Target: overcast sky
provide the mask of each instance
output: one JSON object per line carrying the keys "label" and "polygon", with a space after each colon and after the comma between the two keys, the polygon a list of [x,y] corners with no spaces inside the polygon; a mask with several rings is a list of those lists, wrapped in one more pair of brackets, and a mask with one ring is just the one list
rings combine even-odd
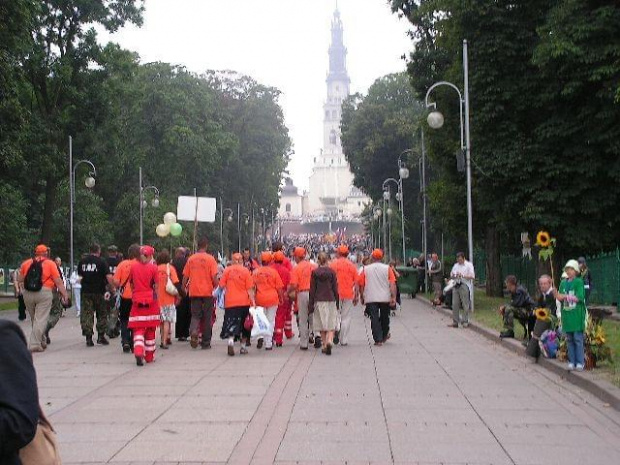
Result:
{"label": "overcast sky", "polygon": [[[326,95],[325,80],[327,71],[331,21],[336,4],[336,0],[147,0],[143,27],[127,27],[112,36],[100,33],[101,41],[112,40],[131,50],[138,52],[143,62],[162,61],[185,66],[190,70],[199,73],[209,69],[227,69],[250,75],[261,83],[279,88],[283,93],[280,102],[283,108],[295,151],[289,170],[296,184],[303,189],[307,188],[313,159],[319,152],[322,142],[322,105]],[[348,49],[348,68],[351,79],[351,92],[365,92],[375,79],[389,73],[401,71],[406,67],[401,55],[409,53],[412,46],[406,34],[409,25],[392,13],[386,0],[337,0],[344,26],[345,42]]]}

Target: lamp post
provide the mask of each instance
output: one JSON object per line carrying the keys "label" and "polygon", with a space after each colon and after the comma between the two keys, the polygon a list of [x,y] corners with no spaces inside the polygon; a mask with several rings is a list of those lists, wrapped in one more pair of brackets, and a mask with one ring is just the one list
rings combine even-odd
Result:
{"label": "lamp post", "polygon": [[426,108],[433,108],[427,118],[428,125],[434,129],[438,129],[442,127],[444,123],[444,117],[437,109],[436,102],[429,102],[429,94],[437,87],[442,86],[446,86],[450,87],[456,91],[459,97],[461,150],[465,150],[466,166],[467,188],[468,235],[468,251],[469,259],[473,264],[473,229],[471,179],[471,152],[470,129],[469,87],[468,82],[468,57],[467,40],[463,40],[463,57],[464,79],[464,96],[456,85],[446,81],[441,81],[434,84],[428,89],[425,99]]}
{"label": "lamp post", "polygon": [[154,190],[155,196],[151,203],[154,208],[159,208],[159,197],[160,193],[158,188],[154,186],[143,187],[143,180],[142,169],[143,168],[139,167],[139,202],[140,206],[139,211],[139,230],[140,244],[143,245],[143,224],[144,210],[147,206],[147,202],[144,198],[145,191],[150,190]]}
{"label": "lamp post", "polygon": [[[387,215],[389,209],[391,214],[391,210],[389,207],[389,203],[386,207],[386,202],[390,203],[391,197],[391,193],[389,187],[389,183],[392,182],[396,185],[397,189],[398,197],[402,198],[401,183],[394,178],[387,178],[382,185],[383,190],[384,208],[384,223],[386,220],[385,215]],[[388,233],[386,224],[384,224],[384,247],[388,247],[388,243],[386,235]],[[389,256],[390,260],[392,259],[391,252],[391,236],[389,239]],[[407,174],[408,176],[408,169]]]}
{"label": "lamp post", "polygon": [[86,164],[91,167],[92,171],[89,171],[89,175],[85,180],[85,186],[91,190],[95,185],[96,169],[93,163],[88,160],[80,160],[73,166],[72,140],[72,136],[69,136],[69,165],[70,187],[70,276],[74,270],[74,207],[76,199],[75,190],[75,179],[77,167],[81,164]]}
{"label": "lamp post", "polygon": [[[376,206],[373,209],[373,213],[374,221],[377,221],[379,224],[383,212],[381,208],[382,207]],[[380,249],[381,247],[381,241],[380,228],[378,228],[377,240],[377,244]],[[373,241],[373,247],[375,246]]]}
{"label": "lamp post", "polygon": [[229,223],[233,221],[233,211],[229,208],[224,209],[222,203],[220,202],[220,231],[221,253],[222,259],[223,261],[225,256],[224,253],[224,240],[223,236],[224,230],[224,215],[227,214],[227,218],[226,219]]}
{"label": "lamp post", "polygon": [[399,191],[397,194],[397,199],[399,202],[401,213],[401,224],[402,246],[402,255],[403,265],[406,261],[406,249],[405,228],[404,205],[404,197],[403,180],[409,178],[409,171],[404,161],[401,160],[401,157],[405,154],[412,151],[409,149],[404,151],[400,154],[398,158],[399,176]]}
{"label": "lamp post", "polygon": [[242,232],[243,226],[247,226],[249,223],[250,216],[246,213],[240,214],[240,208],[238,203],[238,235],[239,239],[238,243],[239,247],[239,252],[241,252],[242,242]]}

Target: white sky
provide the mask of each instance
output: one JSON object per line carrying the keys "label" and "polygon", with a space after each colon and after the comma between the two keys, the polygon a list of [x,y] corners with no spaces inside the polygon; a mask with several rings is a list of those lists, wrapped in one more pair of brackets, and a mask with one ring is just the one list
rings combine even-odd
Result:
{"label": "white sky", "polygon": [[[208,69],[232,70],[251,76],[263,84],[276,87],[283,92],[280,102],[284,110],[295,153],[288,168],[297,186],[307,190],[313,158],[318,154],[322,144],[322,105],[326,95],[325,79],[328,68],[328,52],[331,22],[337,0],[147,0],[143,27],[127,27],[111,36],[100,32],[100,41],[111,40],[128,49],[138,52],[143,62],[162,61],[185,66],[188,70],[200,73]],[[351,81],[351,92],[365,93],[374,80],[386,74],[403,70],[406,66],[401,56],[410,52],[412,44],[406,33],[409,24],[392,13],[386,0],[338,0],[338,6],[341,12],[348,55],[347,63]]]}

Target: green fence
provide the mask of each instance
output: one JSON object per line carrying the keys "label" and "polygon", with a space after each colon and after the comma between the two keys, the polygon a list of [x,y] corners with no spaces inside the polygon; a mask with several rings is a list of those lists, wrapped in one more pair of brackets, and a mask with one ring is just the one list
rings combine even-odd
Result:
{"label": "green fence", "polygon": [[[592,276],[593,286],[590,298],[591,303],[603,305],[617,305],[620,300],[620,250],[614,252],[602,254],[596,256],[586,257],[589,268]],[[536,258],[531,259],[511,256],[501,256],[502,275],[506,276],[511,274],[516,276],[521,283],[526,287],[531,294],[536,293],[537,283]],[[480,283],[486,283],[486,259],[484,251],[477,251],[474,255],[474,263],[477,279]]]}

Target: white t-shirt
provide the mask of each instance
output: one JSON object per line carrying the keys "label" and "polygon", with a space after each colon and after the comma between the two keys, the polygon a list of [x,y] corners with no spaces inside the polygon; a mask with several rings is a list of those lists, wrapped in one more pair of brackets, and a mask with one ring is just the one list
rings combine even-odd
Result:
{"label": "white t-shirt", "polygon": [[[451,277],[458,276],[458,275],[471,277],[475,278],[475,272],[472,263],[465,260],[463,264],[455,263],[451,271]],[[466,283],[470,289],[473,283],[472,279],[468,279],[462,278],[462,282]]]}

